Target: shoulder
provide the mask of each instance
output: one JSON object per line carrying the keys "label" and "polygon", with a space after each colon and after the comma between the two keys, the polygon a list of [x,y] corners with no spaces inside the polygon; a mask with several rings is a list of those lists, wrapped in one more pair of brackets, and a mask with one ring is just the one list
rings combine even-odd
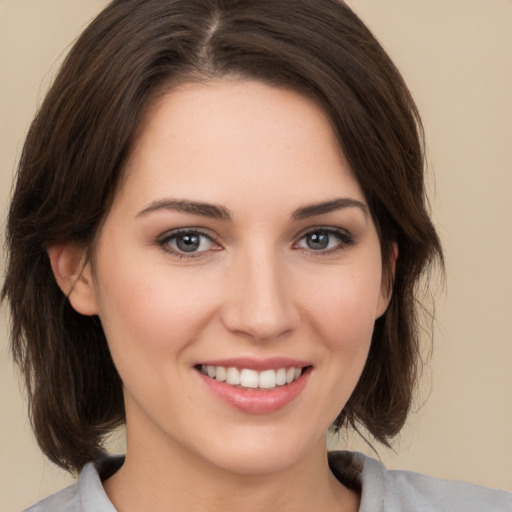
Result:
{"label": "shoulder", "polygon": [[47,497],[24,511],[25,512],[76,512],[81,511],[79,504],[78,483],[75,484]]}
{"label": "shoulder", "polygon": [[388,470],[378,461],[359,453],[341,452],[336,452],[330,455],[331,468],[338,467],[343,473],[348,467],[350,473],[358,472],[362,494],[360,512],[409,512],[413,510],[419,512],[512,512],[512,494],[502,491],[490,489],[463,482],[435,478],[407,471]]}
{"label": "shoulder", "polygon": [[23,512],[116,512],[112,504],[109,500],[103,488],[101,481],[111,475],[122,465],[124,458],[109,456],[101,459],[95,462],[91,462],[85,465],[81,472],[78,480],[75,484],[47,497]]}

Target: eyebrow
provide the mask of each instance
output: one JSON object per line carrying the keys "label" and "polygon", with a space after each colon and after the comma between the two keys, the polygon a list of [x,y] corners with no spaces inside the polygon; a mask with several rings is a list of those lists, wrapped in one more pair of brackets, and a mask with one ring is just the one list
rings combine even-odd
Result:
{"label": "eyebrow", "polygon": [[151,203],[137,214],[136,217],[140,217],[156,211],[163,210],[173,211],[181,213],[196,215],[217,219],[231,221],[231,216],[228,210],[224,207],[212,204],[187,200],[169,199],[162,199]]}
{"label": "eyebrow", "polygon": [[[228,209],[222,206],[209,203],[180,199],[160,199],[152,202],[137,214],[136,217],[140,217],[156,211],[164,210],[201,216],[220,220],[231,221],[232,217]],[[325,214],[338,210],[349,208],[359,208],[367,218],[368,216],[368,208],[363,202],[350,198],[339,198],[333,200],[307,205],[294,211],[291,216],[293,220],[302,220],[307,218]]]}
{"label": "eyebrow", "polygon": [[329,213],[333,211],[349,208],[357,208],[361,209],[366,219],[369,213],[368,208],[363,202],[350,198],[339,198],[330,201],[313,204],[302,207],[293,212],[292,217],[295,220],[302,220],[311,217]]}

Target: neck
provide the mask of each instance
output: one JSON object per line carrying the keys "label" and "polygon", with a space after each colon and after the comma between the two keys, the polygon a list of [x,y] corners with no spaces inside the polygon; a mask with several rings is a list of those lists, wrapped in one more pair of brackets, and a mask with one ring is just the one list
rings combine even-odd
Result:
{"label": "neck", "polygon": [[359,497],[340,484],[331,473],[328,466],[325,440],[320,439],[315,448],[290,467],[276,471],[249,474],[230,471],[213,464],[179,446],[168,446],[163,451],[161,443],[157,450],[127,434],[127,451],[125,463],[119,471],[104,483],[105,489],[111,501],[119,512],[133,512],[150,509],[154,512],[182,511],[205,512],[221,511],[227,512],[243,510],[247,512],[273,511],[288,512],[299,510],[336,511],[358,511]]}

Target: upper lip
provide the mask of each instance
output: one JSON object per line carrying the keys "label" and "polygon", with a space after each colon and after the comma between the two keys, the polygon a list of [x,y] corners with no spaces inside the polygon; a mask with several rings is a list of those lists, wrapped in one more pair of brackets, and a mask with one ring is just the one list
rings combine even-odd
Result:
{"label": "upper lip", "polygon": [[208,366],[234,367],[240,369],[246,368],[261,371],[273,369],[274,370],[282,368],[292,368],[290,367],[301,368],[311,366],[310,362],[293,358],[283,357],[260,358],[248,357],[239,357],[235,358],[211,359],[198,362],[197,366],[205,365]]}

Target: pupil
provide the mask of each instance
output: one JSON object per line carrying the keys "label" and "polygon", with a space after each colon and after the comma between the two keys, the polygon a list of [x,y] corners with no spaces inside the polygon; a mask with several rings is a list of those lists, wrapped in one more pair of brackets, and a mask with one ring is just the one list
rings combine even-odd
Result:
{"label": "pupil", "polygon": [[309,236],[307,240],[308,248],[318,250],[324,249],[328,247],[329,239],[328,234],[319,232],[318,233],[314,233]]}
{"label": "pupil", "polygon": [[177,237],[176,242],[178,249],[184,252],[193,252],[199,248],[200,244],[200,237],[195,234],[188,234]]}

